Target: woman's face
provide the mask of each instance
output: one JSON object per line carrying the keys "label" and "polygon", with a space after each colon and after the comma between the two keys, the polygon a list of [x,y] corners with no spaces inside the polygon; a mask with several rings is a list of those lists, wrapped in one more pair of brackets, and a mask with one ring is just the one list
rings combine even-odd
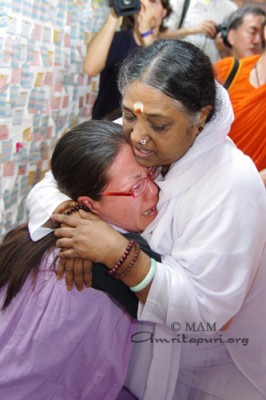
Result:
{"label": "woman's face", "polygon": [[199,126],[203,124],[209,112],[201,111],[197,123],[191,123],[191,119],[185,114],[178,109],[178,103],[158,90],[141,82],[136,81],[127,85],[124,93],[122,105],[123,130],[129,142],[132,146],[135,156],[139,164],[145,167],[156,166],[166,166],[180,159],[189,149],[192,146],[199,131]]}
{"label": "woman's face", "polygon": [[164,18],[167,14],[167,10],[163,7],[161,0],[142,0],[140,1],[141,7],[141,9],[139,13],[134,15],[135,25],[136,26],[140,26],[142,19],[147,20],[148,16],[151,22],[151,29],[155,30],[159,30]]}
{"label": "woman's face", "polygon": [[[132,232],[142,232],[153,220],[157,214],[156,206],[158,202],[158,187],[149,179],[147,185],[143,193],[138,197],[128,196],[106,195],[102,196],[101,200],[95,201],[90,199],[86,201],[84,196],[78,199],[93,210],[92,211],[98,215],[107,222]],[[130,192],[131,189],[136,186],[139,188],[140,180],[147,177],[146,170],[137,163],[130,145],[125,144],[122,148],[115,160],[109,168],[108,171],[109,182],[104,189],[104,193]]]}

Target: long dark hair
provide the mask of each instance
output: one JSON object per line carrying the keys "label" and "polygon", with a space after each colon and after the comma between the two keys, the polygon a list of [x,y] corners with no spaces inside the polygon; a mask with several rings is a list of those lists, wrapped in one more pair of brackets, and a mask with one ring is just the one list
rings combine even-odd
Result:
{"label": "long dark hair", "polygon": [[[57,143],[52,156],[51,165],[52,171],[59,188],[75,201],[81,195],[89,196],[96,200],[100,198],[100,193],[108,182],[108,176],[107,172],[108,168],[116,158],[122,145],[126,143],[121,126],[111,122],[105,121],[94,121],[92,120],[78,125],[63,136]],[[5,295],[2,306],[2,310],[6,309],[14,298],[20,291],[29,275],[32,275],[32,282],[34,283],[38,275],[40,265],[45,254],[54,247],[56,239],[53,232],[36,242],[31,241],[26,223],[8,232],[0,246],[0,290],[5,291]],[[51,267],[55,269],[55,260]]]}

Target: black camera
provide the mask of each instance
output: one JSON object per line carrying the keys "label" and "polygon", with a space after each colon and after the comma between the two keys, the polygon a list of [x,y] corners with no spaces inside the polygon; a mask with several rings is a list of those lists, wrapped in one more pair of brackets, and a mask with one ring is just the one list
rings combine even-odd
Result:
{"label": "black camera", "polygon": [[232,47],[230,43],[229,43],[227,38],[228,30],[228,24],[226,23],[222,23],[216,26],[217,33],[221,33],[221,36],[223,40],[223,42],[226,46],[231,48]]}
{"label": "black camera", "polygon": [[114,9],[116,15],[119,16],[126,16],[133,15],[139,12],[141,7],[140,6],[140,0],[111,0],[111,5]]}

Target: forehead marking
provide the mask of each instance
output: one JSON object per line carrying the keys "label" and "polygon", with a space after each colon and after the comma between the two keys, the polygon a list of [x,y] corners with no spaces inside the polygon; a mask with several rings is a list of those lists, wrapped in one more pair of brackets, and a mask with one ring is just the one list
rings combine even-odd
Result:
{"label": "forehead marking", "polygon": [[139,114],[142,114],[144,111],[144,106],[142,102],[137,102],[135,103],[134,103],[133,107],[135,112]]}

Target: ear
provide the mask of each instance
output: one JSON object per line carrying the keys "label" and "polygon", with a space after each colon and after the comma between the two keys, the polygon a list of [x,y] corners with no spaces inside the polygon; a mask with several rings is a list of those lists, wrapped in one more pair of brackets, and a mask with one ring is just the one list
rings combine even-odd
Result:
{"label": "ear", "polygon": [[227,40],[229,44],[233,47],[234,46],[235,38],[235,30],[231,29],[230,29],[227,34]]}
{"label": "ear", "polygon": [[87,196],[81,196],[77,199],[78,201],[78,203],[84,205],[90,209],[92,213],[97,214],[99,213],[98,208],[98,201],[96,201]]}
{"label": "ear", "polygon": [[206,106],[202,108],[200,112],[199,123],[200,126],[204,126],[209,114],[212,109],[212,106],[208,105],[210,106]]}
{"label": "ear", "polygon": [[201,132],[202,131],[205,124],[207,118],[212,108],[211,106],[207,106],[202,108],[197,117],[197,123],[194,124],[194,131],[196,136],[198,136]]}

